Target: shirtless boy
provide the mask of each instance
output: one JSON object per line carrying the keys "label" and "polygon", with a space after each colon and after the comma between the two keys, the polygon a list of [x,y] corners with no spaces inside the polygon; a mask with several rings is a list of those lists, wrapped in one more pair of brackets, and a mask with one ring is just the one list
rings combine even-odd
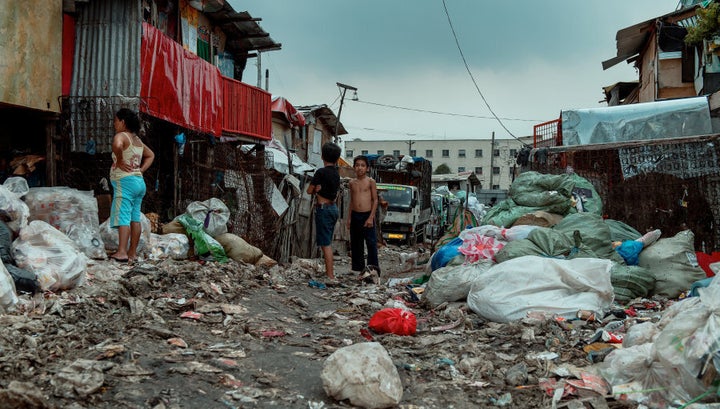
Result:
{"label": "shirtless boy", "polygon": [[378,201],[376,185],[375,181],[367,175],[369,164],[368,159],[364,156],[359,156],[354,159],[353,167],[357,176],[349,182],[350,194],[350,212],[347,223],[350,231],[352,270],[360,272],[366,267],[364,249],[367,245],[368,258],[366,263],[376,267],[379,273],[376,231],[374,222]]}

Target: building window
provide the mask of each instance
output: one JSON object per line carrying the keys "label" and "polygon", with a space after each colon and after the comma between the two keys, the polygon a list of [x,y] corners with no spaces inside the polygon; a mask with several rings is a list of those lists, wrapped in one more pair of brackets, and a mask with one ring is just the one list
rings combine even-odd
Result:
{"label": "building window", "polygon": [[475,157],[482,157],[483,155],[483,150],[481,149],[475,149]]}
{"label": "building window", "polygon": [[480,175],[482,175],[483,171],[482,167],[475,167],[475,171],[474,169],[475,174]]}
{"label": "building window", "polygon": [[433,156],[433,150],[426,150],[425,155],[425,157],[430,158],[434,157]]}
{"label": "building window", "polygon": [[465,158],[466,156],[466,150],[464,149],[459,149],[458,152],[458,157],[461,158]]}
{"label": "building window", "polygon": [[500,173],[500,167],[493,167],[492,171],[493,173],[493,175],[499,175]]}
{"label": "building window", "polygon": [[361,153],[363,155],[368,155],[368,150],[362,150]]}
{"label": "building window", "polygon": [[492,185],[492,189],[494,190],[498,190],[500,189],[500,185]]}
{"label": "building window", "polygon": [[443,150],[442,151],[442,157],[444,158],[448,158],[449,156],[449,150],[445,149]]}
{"label": "building window", "polygon": [[500,150],[498,149],[494,149],[493,152],[493,156],[495,157],[499,157],[500,155]]}
{"label": "building window", "polygon": [[463,172],[465,172],[465,167],[462,166],[457,168],[458,173]]}
{"label": "building window", "polygon": [[410,150],[410,155],[411,157],[415,157],[417,156],[416,151],[417,150]]}
{"label": "building window", "polygon": [[346,150],[346,158],[353,158],[353,152],[354,154],[353,150]]}
{"label": "building window", "polygon": [[516,158],[517,156],[517,151],[518,153],[517,149],[510,149],[509,151],[511,159],[512,158]]}
{"label": "building window", "polygon": [[384,150],[379,150],[378,149],[377,154],[382,156],[383,154],[384,156]]}
{"label": "building window", "polygon": [[400,150],[393,150],[393,156],[397,157],[400,156]]}

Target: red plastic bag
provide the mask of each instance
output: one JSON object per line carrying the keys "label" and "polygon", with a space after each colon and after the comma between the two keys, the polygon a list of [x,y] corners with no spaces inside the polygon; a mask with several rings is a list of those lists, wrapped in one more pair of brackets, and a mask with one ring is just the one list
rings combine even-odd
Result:
{"label": "red plastic bag", "polygon": [[368,326],[374,331],[378,333],[391,333],[402,336],[407,335],[414,335],[416,332],[417,321],[415,316],[412,312],[398,308],[386,308],[375,313],[370,320]]}

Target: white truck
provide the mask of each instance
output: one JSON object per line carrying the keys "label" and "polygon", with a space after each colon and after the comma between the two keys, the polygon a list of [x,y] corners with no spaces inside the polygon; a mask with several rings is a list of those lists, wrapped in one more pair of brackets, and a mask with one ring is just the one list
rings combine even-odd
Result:
{"label": "white truck", "polygon": [[431,219],[431,187],[432,165],[430,161],[420,157],[403,157],[399,158],[391,155],[378,156],[368,155],[370,162],[370,175],[376,180],[378,192],[388,203],[387,211],[381,226],[381,230],[384,240],[405,243],[412,245],[423,242],[426,236],[425,230]]}
{"label": "white truck", "polygon": [[430,203],[425,203],[418,187],[408,185],[377,183],[377,190],[388,203],[387,211],[381,226],[382,235],[385,240],[402,242],[412,245],[423,242],[425,237],[425,228],[431,220],[431,210]]}

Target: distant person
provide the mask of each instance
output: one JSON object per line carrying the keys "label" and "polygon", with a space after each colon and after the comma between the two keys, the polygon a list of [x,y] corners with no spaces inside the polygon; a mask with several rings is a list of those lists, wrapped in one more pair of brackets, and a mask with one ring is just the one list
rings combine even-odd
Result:
{"label": "distant person", "polygon": [[[110,178],[113,189],[113,198],[109,221],[110,227],[118,229],[118,250],[109,257],[113,260],[119,262],[134,262],[137,257],[137,249],[142,230],[141,223],[141,205],[146,192],[146,187],[143,174],[152,164],[155,156],[152,150],[145,145],[139,137],[140,125],[138,114],[127,108],[119,109],[114,118],[114,128],[116,133],[112,141],[112,165],[110,171]],[[128,238],[130,242],[128,247]]]}
{"label": "distant person", "polygon": [[337,163],[340,157],[341,149],[338,145],[328,142],[322,146],[321,156],[323,161],[324,167],[316,170],[308,188],[307,193],[315,196],[316,244],[321,248],[326,268],[326,273],[329,279],[335,280],[333,253],[331,245],[333,236],[334,228],[339,216],[336,200],[340,184],[340,178],[337,167]]}
{"label": "distant person", "polygon": [[361,272],[366,268],[364,247],[367,247],[368,256],[367,264],[375,267],[379,271],[375,217],[378,201],[376,182],[367,175],[369,164],[367,157],[361,155],[354,159],[353,167],[357,176],[349,182],[350,194],[350,210],[347,222],[350,232],[352,271]]}

